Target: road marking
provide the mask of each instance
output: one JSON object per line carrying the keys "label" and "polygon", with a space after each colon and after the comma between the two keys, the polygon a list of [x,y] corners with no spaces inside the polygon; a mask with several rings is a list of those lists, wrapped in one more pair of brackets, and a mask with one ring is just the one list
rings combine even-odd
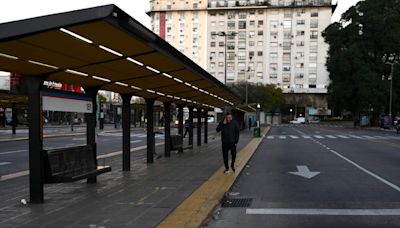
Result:
{"label": "road marking", "polygon": [[280,139],[286,139],[286,136],[279,136]]}
{"label": "road marking", "polygon": [[0,155],[8,154],[19,153],[26,152],[29,150],[23,149],[25,150],[20,150],[10,151],[4,152],[0,152]]}
{"label": "road marking", "polygon": [[400,209],[324,209],[314,208],[308,209],[286,208],[260,208],[256,209],[248,208],[246,210],[246,214],[257,215],[320,215],[343,216],[396,216],[400,215]]}
{"label": "road marking", "polygon": [[143,141],[141,140],[134,140],[129,142],[133,143],[138,143]]}
{"label": "road marking", "polygon": [[326,135],[326,137],[332,139],[336,139],[336,137],[332,135]]}
{"label": "road marking", "polygon": [[314,135],[315,138],[319,139],[323,139],[325,138],[319,135]]}
{"label": "road marking", "polygon": [[[392,188],[397,191],[400,192],[400,187],[383,178],[369,170],[356,163],[348,158],[339,153],[332,149],[327,150],[329,151],[341,158],[347,162],[351,164],[362,171],[378,180]],[[321,143],[316,140],[313,141],[325,147],[326,147],[325,145]]]}
{"label": "road marking", "polygon": [[364,137],[362,138],[371,139],[376,139],[374,137],[365,135],[361,137]]}
{"label": "road marking", "polygon": [[305,139],[311,139],[311,136],[303,135],[301,136]]}
{"label": "road marking", "polygon": [[287,173],[291,174],[303,177],[303,178],[310,179],[318,175],[319,174],[321,173],[319,172],[314,172],[310,171],[308,167],[303,165],[299,166],[295,166],[297,167],[297,171],[295,172],[289,172]]}
{"label": "road marking", "polygon": [[337,137],[345,139],[349,139],[349,137],[342,135],[337,135]]}
{"label": "road marking", "polygon": [[274,139],[274,136],[267,136],[267,139]]}
{"label": "road marking", "polygon": [[355,135],[348,135],[351,137],[357,139],[362,139],[362,137]]}
{"label": "road marking", "polygon": [[0,166],[7,165],[9,165],[13,163],[11,162],[0,162]]}
{"label": "road marking", "polygon": [[377,139],[386,139],[386,137],[382,136],[373,136]]}
{"label": "road marking", "polygon": [[290,135],[289,137],[291,137],[293,139],[299,139],[299,137],[294,135]]}
{"label": "road marking", "polygon": [[81,141],[86,140],[86,138],[72,138],[73,141]]}

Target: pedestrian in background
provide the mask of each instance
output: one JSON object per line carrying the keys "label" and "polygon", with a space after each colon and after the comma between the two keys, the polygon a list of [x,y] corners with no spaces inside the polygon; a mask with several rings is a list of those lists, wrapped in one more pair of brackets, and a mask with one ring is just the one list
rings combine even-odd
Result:
{"label": "pedestrian in background", "polygon": [[225,169],[224,173],[229,173],[229,156],[228,154],[230,150],[231,154],[231,168],[234,173],[235,171],[236,148],[239,138],[239,127],[236,121],[234,120],[233,119],[231,114],[227,113],[223,120],[219,123],[216,129],[217,132],[221,132],[222,149],[223,155],[223,159],[225,167]]}

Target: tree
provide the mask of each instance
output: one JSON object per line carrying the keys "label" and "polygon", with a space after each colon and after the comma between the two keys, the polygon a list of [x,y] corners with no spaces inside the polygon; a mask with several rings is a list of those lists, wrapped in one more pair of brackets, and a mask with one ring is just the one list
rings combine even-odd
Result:
{"label": "tree", "polygon": [[[389,80],[381,80],[390,74],[390,66],[384,63],[382,59],[385,54],[394,53],[400,56],[400,40],[397,35],[400,34],[400,0],[377,1],[375,0],[365,0],[352,7],[342,15],[341,21],[331,24],[323,33],[326,42],[330,45],[326,64],[330,77],[331,83],[328,89],[329,95],[328,99],[330,104],[337,109],[345,109],[357,115],[362,111],[373,111],[377,113],[387,110],[389,99]],[[396,69],[394,76],[393,110],[399,110],[398,104],[400,93],[400,72]]]}
{"label": "tree", "polygon": [[[266,112],[274,108],[280,108],[284,106],[285,102],[281,89],[275,87],[275,85],[258,83],[257,84],[253,83],[248,83],[247,87],[248,87],[248,104],[256,103],[260,103],[262,110]],[[246,96],[246,82],[239,82],[230,85],[233,91],[239,96],[245,98]]]}

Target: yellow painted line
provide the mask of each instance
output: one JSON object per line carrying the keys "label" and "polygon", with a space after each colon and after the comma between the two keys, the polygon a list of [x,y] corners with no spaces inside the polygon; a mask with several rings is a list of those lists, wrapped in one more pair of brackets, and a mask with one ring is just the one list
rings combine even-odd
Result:
{"label": "yellow painted line", "polygon": [[236,163],[236,173],[224,174],[224,166],[221,167],[206,181],[186,199],[173,211],[158,225],[158,228],[200,227],[205,220],[220,202],[224,195],[231,187],[236,179],[256,150],[271,127],[266,127],[263,132],[262,137],[253,139],[237,154]]}

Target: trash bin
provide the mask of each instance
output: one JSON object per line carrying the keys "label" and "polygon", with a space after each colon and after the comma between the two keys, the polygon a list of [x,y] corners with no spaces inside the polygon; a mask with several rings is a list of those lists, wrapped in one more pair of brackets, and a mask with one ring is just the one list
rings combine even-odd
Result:
{"label": "trash bin", "polygon": [[258,127],[256,128],[254,128],[253,131],[253,137],[257,138],[261,136],[260,132],[260,128]]}

